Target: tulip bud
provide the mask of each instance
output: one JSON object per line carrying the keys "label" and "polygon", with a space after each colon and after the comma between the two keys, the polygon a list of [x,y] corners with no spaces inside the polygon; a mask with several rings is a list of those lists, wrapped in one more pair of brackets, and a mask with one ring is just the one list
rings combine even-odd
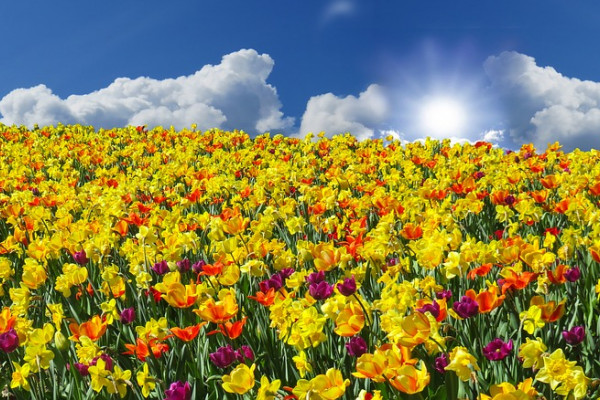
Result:
{"label": "tulip bud", "polygon": [[57,330],[54,335],[54,344],[57,349],[61,351],[64,351],[68,349],[70,344],[68,339],[66,337],[61,331]]}

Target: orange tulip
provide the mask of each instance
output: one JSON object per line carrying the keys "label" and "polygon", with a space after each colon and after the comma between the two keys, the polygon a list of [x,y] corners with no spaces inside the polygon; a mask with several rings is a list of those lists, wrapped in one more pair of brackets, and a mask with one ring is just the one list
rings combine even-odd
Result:
{"label": "orange tulip", "polygon": [[131,344],[125,344],[125,346],[129,351],[121,353],[127,355],[135,355],[140,361],[145,362],[146,357],[148,357],[152,351],[152,353],[155,358],[160,358],[163,353],[169,350],[169,346],[166,344],[158,341],[158,339],[151,339],[148,344],[140,338],[138,338],[135,345]]}
{"label": "orange tulip", "polygon": [[499,288],[496,286],[490,286],[487,290],[483,290],[476,294],[474,290],[470,289],[466,291],[465,295],[478,303],[480,313],[489,313],[494,309],[500,306],[505,298],[505,295],[498,296]]}
{"label": "orange tulip", "polygon": [[562,284],[566,282],[566,278],[565,278],[564,274],[566,271],[567,266],[563,264],[561,264],[557,266],[557,268],[553,271],[547,270],[547,276],[550,281],[554,284]]}
{"label": "orange tulip", "polygon": [[359,357],[356,363],[356,372],[352,373],[356,377],[365,379],[367,378],[372,380],[375,382],[384,382],[386,378],[382,375],[387,367],[387,360],[384,354],[381,352],[376,351],[375,354],[367,353],[364,354]]}
{"label": "orange tulip", "polygon": [[412,365],[405,365],[394,370],[394,376],[389,379],[390,384],[396,389],[407,394],[414,394],[423,391],[430,381],[430,375],[425,367],[423,362],[421,361],[419,370]]}
{"label": "orange tulip", "polygon": [[202,322],[195,325],[184,328],[174,327],[169,329],[177,338],[186,342],[193,340],[199,334],[200,328],[206,324],[206,322]]}
{"label": "orange tulip", "polygon": [[490,272],[492,267],[492,263],[486,263],[488,264],[483,264],[480,266],[468,272],[467,277],[472,280],[475,279],[475,275],[481,276],[485,276]]}
{"label": "orange tulip", "polygon": [[353,302],[349,302],[346,306],[338,315],[335,322],[336,326],[334,332],[343,337],[350,337],[354,336],[360,332],[364,326],[365,322],[365,317],[363,312],[361,306]]}
{"label": "orange tulip", "polygon": [[404,238],[408,240],[413,240],[418,239],[423,235],[423,231],[421,227],[412,223],[405,223],[400,233],[400,235]]}
{"label": "orange tulip", "polygon": [[4,307],[0,313],[0,333],[3,333],[9,330],[13,327],[16,320],[16,315],[12,315],[9,307]]}
{"label": "orange tulip", "polygon": [[565,312],[565,299],[561,300],[557,305],[555,301],[550,301],[545,303],[542,296],[534,296],[530,301],[530,306],[535,305],[541,309],[542,313],[541,317],[544,322],[548,323],[555,322],[563,316]]}
{"label": "orange tulip", "polygon": [[537,274],[532,272],[523,272],[519,274],[512,270],[507,270],[501,274],[505,278],[498,281],[502,288],[502,294],[505,294],[506,290],[513,288],[519,290],[523,289],[532,281],[537,277]]}
{"label": "orange tulip", "polygon": [[262,291],[258,291],[255,296],[248,296],[248,298],[255,300],[264,306],[268,306],[267,307],[271,306],[274,302],[276,295],[275,290],[274,288],[270,288],[267,292],[268,293],[263,293]]}
{"label": "orange tulip", "polygon": [[217,333],[221,333],[230,339],[236,339],[241,335],[242,331],[248,317],[244,317],[242,320],[234,322],[227,322],[219,325],[219,329],[208,332],[207,335],[212,335]]}
{"label": "orange tulip", "polygon": [[220,292],[225,292],[221,300],[215,302],[212,298],[203,303],[199,308],[192,311],[203,319],[207,321],[213,322],[218,324],[226,322],[235,316],[238,311],[238,306],[233,294],[224,289]]}
{"label": "orange tulip", "polygon": [[106,331],[108,323],[99,316],[95,314],[89,321],[85,322],[80,325],[74,322],[69,325],[70,332],[74,335],[69,338],[78,342],[80,336],[86,336],[93,341],[97,341]]}

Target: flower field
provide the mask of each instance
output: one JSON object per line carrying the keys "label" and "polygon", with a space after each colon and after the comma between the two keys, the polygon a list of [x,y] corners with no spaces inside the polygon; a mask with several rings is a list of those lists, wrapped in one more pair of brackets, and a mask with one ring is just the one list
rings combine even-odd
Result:
{"label": "flower field", "polygon": [[460,145],[430,140],[404,145],[390,139],[358,141],[350,135],[300,139],[266,134],[251,138],[243,132],[129,128],[101,130],[79,125],[29,129],[0,125],[0,390],[5,398],[258,399],[576,399],[600,397],[600,151],[563,153],[557,143],[541,150],[527,144],[515,153],[481,143]]}

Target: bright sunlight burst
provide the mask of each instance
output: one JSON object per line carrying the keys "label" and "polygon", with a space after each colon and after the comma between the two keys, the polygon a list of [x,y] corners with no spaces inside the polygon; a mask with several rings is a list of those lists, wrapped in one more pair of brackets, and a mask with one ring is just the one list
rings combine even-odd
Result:
{"label": "bright sunlight burst", "polygon": [[460,134],[464,127],[466,118],[464,108],[460,103],[453,99],[440,97],[441,98],[435,98],[424,104],[420,112],[420,122],[425,134],[434,136],[443,135],[456,135]]}

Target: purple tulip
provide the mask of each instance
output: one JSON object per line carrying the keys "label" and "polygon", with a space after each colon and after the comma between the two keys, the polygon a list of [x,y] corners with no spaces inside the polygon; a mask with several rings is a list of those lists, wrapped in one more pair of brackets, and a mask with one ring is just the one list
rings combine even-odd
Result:
{"label": "purple tulip", "polygon": [[581,272],[578,266],[574,266],[564,273],[564,276],[568,282],[574,282],[576,281],[580,278],[581,274]]}
{"label": "purple tulip", "polygon": [[99,356],[95,357],[89,364],[89,366],[95,366],[97,363],[98,359],[102,359],[105,363],[105,369],[111,371],[113,370],[113,361],[111,357],[107,354],[104,353]]}
{"label": "purple tulip", "polygon": [[14,328],[10,328],[9,330],[4,333],[0,335],[0,349],[6,353],[10,353],[16,349],[19,345],[19,338]]}
{"label": "purple tulip", "polygon": [[228,345],[223,347],[218,348],[216,352],[209,354],[209,358],[213,363],[213,364],[219,368],[226,368],[233,363],[236,359],[236,353],[231,346],[232,345]]}
{"label": "purple tulip", "polygon": [[262,292],[266,293],[267,292],[272,288],[276,291],[277,291],[283,286],[283,282],[282,278],[279,274],[275,274],[270,277],[270,278],[259,283],[259,286]]}
{"label": "purple tulip", "polygon": [[153,267],[151,269],[156,273],[159,275],[163,275],[170,271],[167,261],[163,261],[155,263]]}
{"label": "purple tulip", "polygon": [[443,290],[439,292],[436,292],[436,297],[438,300],[445,299],[448,301],[452,296],[452,294],[451,290],[447,289],[449,290]]}
{"label": "purple tulip", "polygon": [[183,273],[184,273],[190,270],[191,266],[190,260],[186,258],[183,259],[177,262],[176,265],[179,271]]}
{"label": "purple tulip", "polygon": [[309,287],[309,292],[312,297],[317,300],[323,300],[331,296],[333,293],[334,286],[325,281],[323,281],[316,284],[311,284]]}
{"label": "purple tulip", "polygon": [[199,260],[199,261],[193,264],[192,266],[192,270],[197,274],[203,272],[203,268],[206,264],[207,263],[203,260]]}
{"label": "purple tulip", "polygon": [[294,268],[286,268],[279,271],[279,275],[281,276],[282,280],[284,280],[288,278],[295,272]]}
{"label": "purple tulip", "polygon": [[362,337],[358,336],[353,336],[350,340],[345,346],[347,350],[349,355],[355,357],[359,357],[367,352],[367,345],[365,341]]}
{"label": "purple tulip", "polygon": [[165,400],[191,400],[191,388],[189,382],[184,382],[178,381],[171,383],[170,388],[164,391],[165,395]]}
{"label": "purple tulip", "polygon": [[506,205],[510,206],[514,204],[516,202],[516,198],[512,195],[509,195],[505,197],[504,201]]}
{"label": "purple tulip", "polygon": [[134,321],[136,316],[134,307],[130,307],[130,308],[123,309],[120,315],[120,319],[121,323],[125,324],[129,324]]}
{"label": "purple tulip", "polygon": [[353,295],[356,291],[357,290],[356,283],[354,276],[350,277],[352,278],[345,278],[343,283],[339,283],[337,284],[337,288],[340,293],[345,296],[349,296]]}
{"label": "purple tulip", "polygon": [[453,307],[454,311],[462,318],[468,318],[473,316],[477,314],[479,310],[479,306],[476,301],[467,296],[463,296],[459,301],[454,302]]}
{"label": "purple tulip", "polygon": [[440,307],[438,303],[434,300],[433,300],[432,304],[426,304],[422,307],[415,310],[424,314],[426,312],[430,312],[433,317],[437,319],[440,313]]}
{"label": "purple tulip", "polygon": [[566,342],[571,345],[574,346],[580,343],[584,340],[585,336],[585,326],[576,326],[567,331],[562,331],[562,335]]}
{"label": "purple tulip", "polygon": [[254,354],[252,350],[249,346],[245,345],[244,345],[240,347],[242,348],[236,350],[235,353],[236,357],[239,362],[243,363],[245,359],[247,359],[251,361],[254,361]]}
{"label": "purple tulip", "polygon": [[387,265],[388,266],[394,266],[398,264],[399,260],[397,257],[395,257],[388,260]]}
{"label": "purple tulip", "polygon": [[325,279],[325,275],[324,271],[318,271],[320,272],[316,272],[312,273],[305,278],[306,280],[309,284],[317,284],[324,281]]}
{"label": "purple tulip", "polygon": [[483,353],[485,357],[489,360],[494,361],[498,361],[504,359],[512,351],[513,347],[513,343],[512,339],[507,342],[502,341],[500,338],[495,338],[497,339],[492,340],[488,345],[483,348]]}
{"label": "purple tulip", "polygon": [[74,363],[74,368],[75,367],[82,377],[88,376],[89,374],[89,370],[88,372],[89,366],[78,362],[76,363]]}
{"label": "purple tulip", "polygon": [[434,366],[435,370],[441,374],[445,374],[445,367],[449,366],[449,361],[447,355],[443,353],[435,359]]}
{"label": "purple tulip", "polygon": [[86,254],[85,250],[82,250],[78,252],[75,252],[72,256],[75,262],[80,265],[86,265],[88,262],[89,261]]}

